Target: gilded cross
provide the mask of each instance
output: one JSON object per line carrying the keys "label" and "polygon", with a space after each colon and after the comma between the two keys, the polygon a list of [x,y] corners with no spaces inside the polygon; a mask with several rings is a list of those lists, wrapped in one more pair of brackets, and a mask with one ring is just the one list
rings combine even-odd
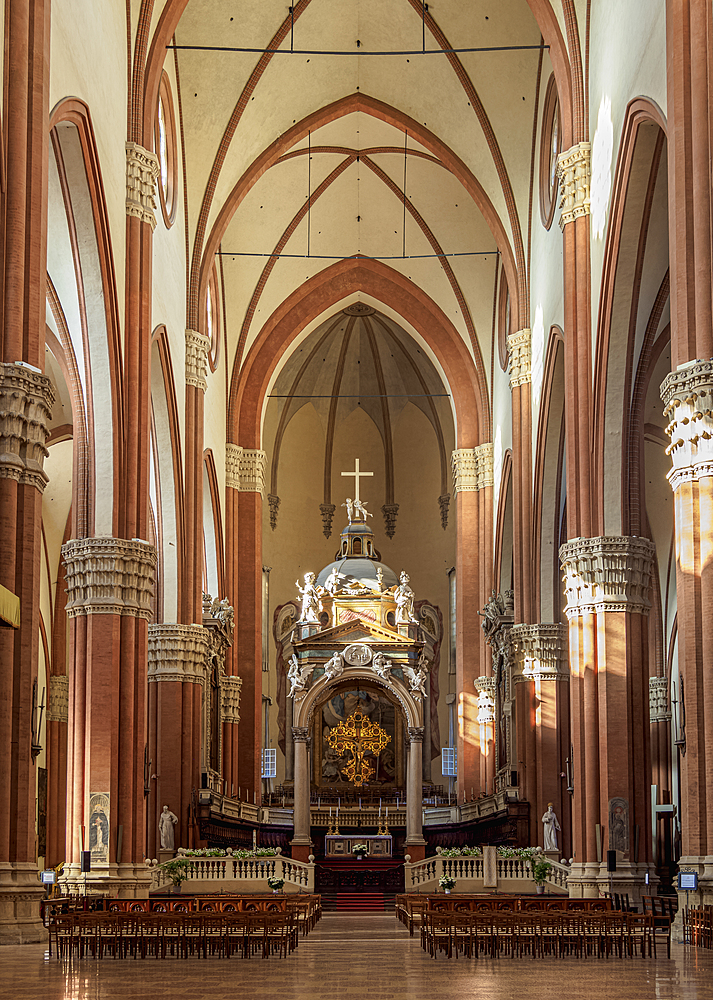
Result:
{"label": "gilded cross", "polygon": [[357,503],[360,499],[360,478],[365,477],[373,477],[374,473],[372,472],[360,472],[360,461],[357,457],[355,460],[355,472],[342,472],[341,477],[349,477],[353,476],[355,479],[355,495],[354,499]]}
{"label": "gilded cross", "polygon": [[332,729],[328,738],[329,746],[341,754],[348,752],[352,753],[352,758],[344,769],[344,775],[358,787],[362,786],[375,774],[375,770],[365,759],[365,754],[377,756],[390,741],[391,737],[376,723],[371,722],[358,711],[352,714],[349,718]]}

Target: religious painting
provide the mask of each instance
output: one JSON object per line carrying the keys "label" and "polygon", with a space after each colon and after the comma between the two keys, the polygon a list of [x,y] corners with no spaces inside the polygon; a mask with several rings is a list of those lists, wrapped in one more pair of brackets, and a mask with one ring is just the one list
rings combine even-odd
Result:
{"label": "religious painting", "polygon": [[109,795],[105,793],[92,793],[90,797],[89,836],[89,848],[91,852],[91,858],[92,866],[99,864],[108,864],[109,858],[109,828],[110,802]]}
{"label": "religious painting", "polygon": [[37,851],[38,857],[46,857],[47,828],[47,769],[39,767],[37,773]]}
{"label": "religious painting", "polygon": [[330,735],[337,726],[346,722],[353,713],[358,712],[369,722],[378,724],[390,738],[385,748],[376,755],[366,754],[365,759],[373,773],[369,780],[369,785],[388,785],[396,783],[396,711],[394,705],[387,698],[371,691],[352,690],[340,692],[322,706],[322,727],[320,785],[353,787],[353,783],[347,774],[353,755],[347,751],[341,752],[330,745]]}
{"label": "religious painting", "polygon": [[616,797],[609,800],[609,849],[624,852],[629,852],[629,807],[627,799]]}

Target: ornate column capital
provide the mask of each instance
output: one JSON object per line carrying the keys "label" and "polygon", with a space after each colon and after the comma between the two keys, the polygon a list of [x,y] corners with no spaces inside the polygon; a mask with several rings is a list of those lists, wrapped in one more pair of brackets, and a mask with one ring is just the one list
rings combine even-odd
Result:
{"label": "ornate column capital", "polygon": [[153,615],[151,605],[157,556],[155,548],[146,542],[137,539],[129,540],[101,536],[67,541],[61,548],[66,570],[67,600],[66,609],[68,617],[92,614],[106,614],[127,615],[150,620]]}
{"label": "ornate column capital", "polygon": [[31,366],[18,363],[0,363],[0,478],[9,478],[21,483],[36,487],[40,492],[44,491],[48,478],[43,469],[44,460],[48,453],[45,444],[48,434],[48,426],[55,397],[55,391],[49,378]]}
{"label": "ornate column capital", "polygon": [[226,486],[241,492],[258,492],[264,495],[267,460],[266,452],[259,450],[245,449],[229,442],[226,445]]}
{"label": "ornate column capital", "polygon": [[588,613],[611,612],[627,612],[647,615],[650,608],[649,593],[655,548],[651,541],[642,537],[611,536],[605,537],[573,539],[560,547],[560,557],[567,598],[566,614],[569,619]]}
{"label": "ornate column capital", "polygon": [[424,727],[408,727],[408,734],[410,743],[423,743],[424,735]]}
{"label": "ornate column capital", "polygon": [[223,676],[221,679],[221,693],[222,697],[221,712],[222,722],[227,723],[238,724],[240,720],[239,708],[240,702],[240,694],[242,683],[242,679],[237,676]]}
{"label": "ornate column capital", "polygon": [[492,723],[495,719],[495,710],[496,680],[495,676],[485,677],[486,676],[474,679],[474,686],[478,694],[478,724]]}
{"label": "ornate column capital", "polygon": [[148,682],[170,681],[175,682],[202,683],[204,678],[209,641],[207,630],[198,625],[187,625],[175,623],[149,625],[148,636]]}
{"label": "ornate column capital", "polygon": [[292,733],[293,741],[296,742],[309,743],[309,729],[306,727],[292,727]]}
{"label": "ornate column capital", "polygon": [[191,385],[204,392],[207,388],[207,361],[211,343],[209,337],[191,329],[185,329],[185,378],[186,384]]}
{"label": "ornate column capital", "polygon": [[49,680],[49,695],[47,709],[47,722],[61,722],[68,723],[68,702],[69,688],[67,675],[50,675]]}
{"label": "ornate column capital", "polygon": [[156,207],[156,181],[160,172],[158,159],[156,155],[138,144],[129,142],[125,143],[127,164],[126,175],[126,214],[150,225],[153,232],[156,225],[155,211]]}
{"label": "ornate column capital", "polygon": [[452,466],[454,489],[454,493],[477,491],[477,467],[474,449],[467,448],[465,449],[457,449],[452,452]]}
{"label": "ornate column capital", "polygon": [[475,447],[474,451],[476,467],[476,489],[481,490],[485,488],[494,486],[494,450],[492,442],[487,442]]}
{"label": "ornate column capital", "polygon": [[659,722],[669,722],[672,716],[668,700],[668,678],[664,677],[655,676],[649,678],[649,695],[650,723],[653,724]]}
{"label": "ornate column capital", "polygon": [[560,225],[562,229],[576,218],[590,214],[591,156],[591,144],[583,141],[558,155],[557,171],[561,186],[561,212]]}
{"label": "ornate column capital", "polygon": [[508,370],[511,389],[531,382],[531,330],[527,328],[508,335],[506,339],[508,362]]}
{"label": "ornate column capital", "polygon": [[696,481],[701,478],[713,476],[713,359],[706,361],[698,360],[679,367],[665,378],[661,387],[661,397],[664,403],[664,414],[669,421],[666,431],[671,441],[665,452],[672,457],[673,466],[667,477],[674,492],[682,483]]}
{"label": "ornate column capital", "polygon": [[522,624],[514,625],[510,630],[509,637],[512,649],[513,677],[514,683],[523,682],[532,680],[549,681],[569,680],[568,645],[568,628],[562,624],[541,624],[528,625]]}

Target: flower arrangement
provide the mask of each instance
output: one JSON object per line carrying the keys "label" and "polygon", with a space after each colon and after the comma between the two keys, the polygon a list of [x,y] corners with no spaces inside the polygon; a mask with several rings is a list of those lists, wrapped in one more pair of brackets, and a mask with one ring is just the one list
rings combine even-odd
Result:
{"label": "flower arrangement", "polygon": [[453,889],[456,883],[456,879],[446,875],[442,875],[439,880],[439,884],[442,889],[449,891]]}
{"label": "flower arrangement", "polygon": [[267,880],[268,885],[273,891],[277,891],[282,889],[284,885],[284,881],[281,877],[275,876],[270,876]]}
{"label": "flower arrangement", "polygon": [[514,848],[503,846],[497,847],[497,856],[501,858],[519,859],[530,860],[537,852],[537,848],[530,847],[526,848]]}
{"label": "flower arrangement", "polygon": [[479,847],[466,847],[454,848],[443,848],[438,850],[439,855],[444,858],[471,857],[479,857],[483,854]]}
{"label": "flower arrangement", "polygon": [[229,849],[225,850],[220,848],[186,849],[180,849],[179,854],[184,857],[197,858],[234,858],[238,860],[245,860],[257,857],[272,857],[277,856],[277,851],[273,848],[258,847],[254,849]]}
{"label": "flower arrangement", "polygon": [[352,853],[355,855],[364,855],[368,854],[368,845],[364,843],[355,844],[352,848]]}

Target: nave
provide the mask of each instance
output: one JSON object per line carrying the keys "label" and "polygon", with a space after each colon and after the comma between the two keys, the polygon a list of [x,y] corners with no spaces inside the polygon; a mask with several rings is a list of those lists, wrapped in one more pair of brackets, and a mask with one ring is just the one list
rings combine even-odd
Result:
{"label": "nave", "polygon": [[605,961],[570,959],[534,961],[530,959],[434,961],[422,949],[418,940],[390,915],[357,916],[326,914],[290,957],[281,961],[207,962],[196,959],[149,962],[87,959],[64,964],[49,958],[43,945],[9,946],[3,949],[3,975],[0,981],[0,998],[31,1000],[99,1000],[140,996],[224,1000],[242,996],[304,1000],[458,1000],[475,997],[479,1000],[507,1000],[522,996],[562,996],[570,1000],[610,1000],[613,988],[625,1000],[705,1000],[713,996],[713,953],[673,943],[670,958]]}

